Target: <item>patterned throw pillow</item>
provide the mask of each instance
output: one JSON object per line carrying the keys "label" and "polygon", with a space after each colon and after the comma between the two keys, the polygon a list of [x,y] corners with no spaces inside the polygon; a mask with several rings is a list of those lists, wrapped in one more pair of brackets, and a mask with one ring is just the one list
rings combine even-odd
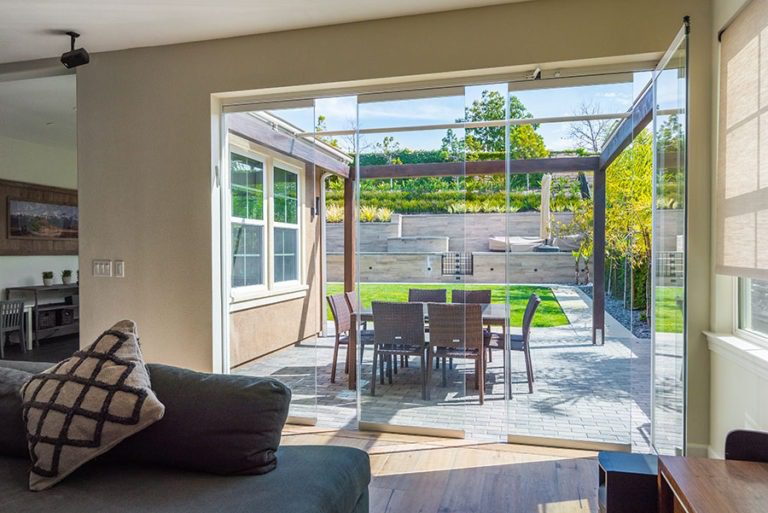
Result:
{"label": "patterned throw pillow", "polygon": [[104,333],[91,345],[44,372],[34,376],[22,387],[23,413],[32,465],[29,484],[31,490],[38,491],[51,487],[82,465],[108,450],[121,441],[161,419],[165,409],[150,388],[150,380],[142,358],[134,321],[121,321]]}

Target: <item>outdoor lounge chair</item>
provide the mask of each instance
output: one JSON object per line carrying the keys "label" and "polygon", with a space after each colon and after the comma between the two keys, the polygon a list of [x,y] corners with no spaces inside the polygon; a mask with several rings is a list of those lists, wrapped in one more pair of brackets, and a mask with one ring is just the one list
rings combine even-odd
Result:
{"label": "outdoor lounge chair", "polygon": [[[529,344],[531,328],[534,316],[542,300],[535,294],[530,295],[523,318],[522,332],[520,335],[514,334],[510,334],[507,338],[509,342],[509,350],[523,352],[525,361],[529,393],[533,393],[533,387],[534,379],[532,363]],[[486,348],[495,349],[499,349],[506,350],[506,342],[501,334],[486,332],[485,341]],[[510,380],[509,386],[510,396],[512,393],[512,385]]]}
{"label": "outdoor lounge chair", "polygon": [[485,366],[483,354],[484,348],[484,334],[482,322],[482,306],[478,304],[438,304],[432,303],[427,306],[431,325],[430,336],[430,345],[428,353],[428,384],[431,380],[431,358],[443,359],[442,374],[442,386],[447,387],[447,379],[446,358],[455,358],[472,359],[475,363],[475,388],[479,390],[480,405],[484,403],[485,381]]}
{"label": "outdoor lounge chair", "polygon": [[384,384],[385,366],[388,379],[391,385],[395,358],[399,356],[414,356],[420,358],[420,368],[422,384],[422,398],[426,400],[427,396],[427,381],[424,316],[424,309],[422,303],[404,303],[380,302],[374,301],[372,305],[374,324],[374,352],[371,385],[370,389],[372,397],[375,393],[377,367],[380,374],[381,384]]}

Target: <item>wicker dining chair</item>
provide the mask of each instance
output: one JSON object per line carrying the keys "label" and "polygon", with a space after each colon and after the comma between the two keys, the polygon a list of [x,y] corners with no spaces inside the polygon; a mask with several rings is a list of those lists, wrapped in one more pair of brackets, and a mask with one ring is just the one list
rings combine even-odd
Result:
{"label": "wicker dining chair", "polygon": [[447,303],[447,289],[420,289],[410,288],[408,292],[408,302],[435,303]]}
{"label": "wicker dining chair", "polygon": [[[350,291],[344,293],[347,303],[351,312],[357,312],[360,305],[359,301],[359,297],[356,291]],[[367,321],[362,321],[362,329],[367,331]]]}
{"label": "wicker dining chair", "polygon": [[[335,334],[335,338],[334,351],[332,360],[331,383],[335,383],[337,362],[339,347],[344,346],[348,348],[350,330],[352,329],[351,316],[352,311],[344,294],[328,295],[327,300],[334,320]],[[373,343],[372,334],[364,330],[360,334],[360,350],[359,361],[362,362],[364,347]],[[349,352],[347,349],[347,356],[345,360],[345,373],[349,373]]]}
{"label": "wicker dining chair", "polygon": [[23,353],[26,352],[26,342],[24,328],[24,302],[20,300],[12,301],[0,301],[0,358],[4,358],[4,348],[7,336],[13,332],[19,331],[19,342]]}
{"label": "wicker dining chair", "polygon": [[[491,297],[493,292],[489,289],[473,290],[455,289],[451,293],[451,297],[452,303],[490,304],[492,301]],[[492,351],[487,349],[488,362],[492,362]],[[487,334],[491,332],[491,327],[487,325],[486,330]]]}
{"label": "wicker dining chair", "polygon": [[[524,354],[529,393],[533,392],[534,377],[530,349],[530,336],[531,328],[536,311],[541,303],[541,299],[535,294],[531,294],[524,313],[521,334],[510,334],[508,337],[510,351],[518,351]],[[486,332],[485,341],[486,348],[495,349],[507,350],[504,338],[499,334]],[[510,396],[512,393],[512,385],[510,380],[509,386]]]}
{"label": "wicker dining chair", "polygon": [[372,376],[370,389],[371,395],[375,395],[375,388],[377,379],[377,369],[380,373],[381,384],[384,384],[385,369],[390,384],[392,383],[393,365],[398,356],[419,357],[422,383],[422,398],[426,400],[427,396],[427,381],[424,315],[423,303],[398,303],[373,301],[372,306],[374,325],[374,350]]}
{"label": "wicker dining chair", "polygon": [[475,387],[479,392],[480,404],[484,404],[485,380],[484,345],[484,332],[482,322],[482,306],[478,304],[436,304],[432,303],[427,306],[431,325],[428,358],[429,379],[431,372],[431,358],[443,359],[442,372],[442,386],[447,387],[447,379],[446,358],[472,359],[475,363]]}
{"label": "wicker dining chair", "polygon": [[492,292],[491,289],[475,290],[453,289],[451,295],[452,303],[490,304]]}

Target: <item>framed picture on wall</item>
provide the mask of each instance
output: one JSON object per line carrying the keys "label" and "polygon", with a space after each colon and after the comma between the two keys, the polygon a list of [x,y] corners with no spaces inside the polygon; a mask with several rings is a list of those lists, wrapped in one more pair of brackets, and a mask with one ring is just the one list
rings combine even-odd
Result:
{"label": "framed picture on wall", "polygon": [[40,202],[8,198],[8,238],[55,240],[73,240],[78,238],[79,223],[77,206],[63,204]]}

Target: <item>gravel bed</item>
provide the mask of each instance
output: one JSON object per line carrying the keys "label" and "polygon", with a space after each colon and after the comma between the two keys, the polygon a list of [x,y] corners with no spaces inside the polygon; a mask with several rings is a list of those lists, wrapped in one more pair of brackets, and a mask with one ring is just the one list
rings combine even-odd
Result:
{"label": "gravel bed", "polygon": [[[650,339],[651,335],[649,323],[641,319],[641,311],[634,311],[624,308],[622,300],[606,295],[605,300],[605,307],[606,311],[626,328],[632,332],[635,337],[641,338]],[[592,285],[578,286],[582,291],[590,297],[592,297]]]}

